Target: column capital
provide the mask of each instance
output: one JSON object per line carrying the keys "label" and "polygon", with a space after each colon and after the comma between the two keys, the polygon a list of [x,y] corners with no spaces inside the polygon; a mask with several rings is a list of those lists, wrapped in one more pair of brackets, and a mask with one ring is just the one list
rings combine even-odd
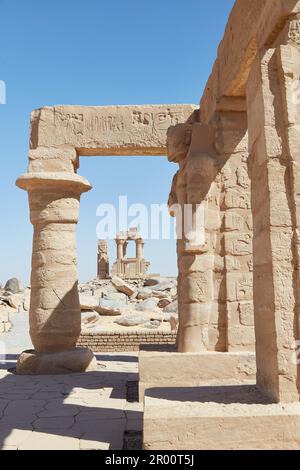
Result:
{"label": "column capital", "polygon": [[17,179],[16,184],[19,188],[28,191],[40,190],[47,192],[48,189],[60,189],[66,192],[75,192],[79,194],[89,191],[92,187],[92,186],[86,179],[81,176],[76,174],[69,174],[65,172],[55,172],[51,173],[41,172],[29,172],[24,174],[19,178]]}

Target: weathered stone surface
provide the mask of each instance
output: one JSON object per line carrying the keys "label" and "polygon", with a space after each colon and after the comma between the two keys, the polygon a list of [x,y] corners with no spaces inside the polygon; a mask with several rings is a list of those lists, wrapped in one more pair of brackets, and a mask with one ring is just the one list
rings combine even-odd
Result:
{"label": "weathered stone surface", "polygon": [[99,313],[100,315],[117,316],[122,314],[127,309],[128,309],[127,305],[122,302],[112,300],[104,299],[100,299],[99,305],[95,308],[95,311]]}
{"label": "weathered stone surface", "polygon": [[80,306],[81,310],[89,310],[94,311],[96,307],[100,306],[99,305],[99,298],[93,296],[89,296],[81,294],[79,296]]}
{"label": "weathered stone surface", "polygon": [[157,278],[149,278],[144,281],[144,286],[146,287],[150,287],[155,286],[160,283],[160,279],[159,277]]}
{"label": "weathered stone surface", "polygon": [[31,148],[44,147],[56,147],[66,145],[77,149],[81,155],[165,155],[166,132],[169,126],[186,121],[197,106],[189,105],[146,105],[144,106],[109,106],[105,107],[81,106],[66,106],[46,107],[33,111],[31,118]]}
{"label": "weathered stone surface", "polygon": [[167,313],[177,313],[178,309],[178,302],[176,301],[174,301],[170,303],[165,307],[164,307],[163,311]]}
{"label": "weathered stone surface", "polygon": [[14,294],[16,294],[23,290],[23,288],[22,284],[20,280],[16,278],[12,278],[7,281],[4,288],[5,290]]}
{"label": "weathered stone surface", "polygon": [[162,298],[164,299],[160,299],[157,304],[159,308],[163,308],[162,309],[169,305],[172,301],[172,299],[170,298]]}
{"label": "weathered stone surface", "polygon": [[97,275],[98,279],[107,279],[109,276],[109,259],[107,251],[107,241],[105,240],[98,240],[98,248],[97,269]]}
{"label": "weathered stone surface", "polygon": [[127,302],[127,298],[126,294],[120,293],[116,293],[112,292],[110,293],[104,294],[104,299],[117,302],[124,304],[128,303]]}
{"label": "weathered stone surface", "polygon": [[24,375],[38,375],[78,373],[80,372],[96,370],[97,368],[97,362],[92,352],[86,348],[78,348],[74,350],[51,353],[40,353],[33,351],[25,351],[19,356],[17,364],[17,374]]}
{"label": "weathered stone surface", "polygon": [[[181,389],[182,400],[176,390],[160,388],[146,391],[143,434],[143,449],[148,450],[248,450],[295,450],[299,448],[300,403],[280,404],[268,404],[266,397],[262,397],[260,393],[252,387],[203,387],[199,389],[200,388]],[[232,390],[231,395],[228,389]]]}
{"label": "weathered stone surface", "polygon": [[98,322],[99,320],[99,315],[96,311],[92,312],[92,311],[90,312],[82,312],[81,315],[81,322],[83,325],[94,324]]}
{"label": "weathered stone surface", "polygon": [[121,292],[127,295],[128,296],[132,296],[136,291],[134,288],[122,279],[116,276],[112,278],[112,282],[116,289]]}
{"label": "weathered stone surface", "polygon": [[136,305],[136,310],[141,311],[145,311],[149,310],[150,311],[154,309],[156,309],[158,303],[158,299],[153,298],[149,298],[149,299],[143,301]]}
{"label": "weathered stone surface", "polygon": [[255,382],[256,366],[254,353],[235,352],[227,353],[208,352],[183,354],[176,352],[174,346],[157,346],[154,351],[146,346],[142,347],[139,353],[139,401],[143,402],[144,392],[147,388],[169,387],[180,389],[186,387],[193,387],[208,386],[218,382],[220,385],[228,383],[239,384]]}
{"label": "weathered stone surface", "polygon": [[144,324],[149,322],[149,318],[146,314],[140,313],[133,313],[135,312],[125,315],[124,315],[119,319],[114,322],[118,324],[118,325],[127,326],[125,327],[130,327]]}
{"label": "weathered stone surface", "polygon": [[137,299],[141,300],[145,300],[153,296],[152,291],[152,290],[147,288],[143,288],[138,290]]}

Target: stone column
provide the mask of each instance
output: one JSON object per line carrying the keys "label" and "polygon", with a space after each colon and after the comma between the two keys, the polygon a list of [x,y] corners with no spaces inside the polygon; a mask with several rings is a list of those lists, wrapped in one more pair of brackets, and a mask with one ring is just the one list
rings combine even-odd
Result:
{"label": "stone column", "polygon": [[136,257],[139,261],[143,259],[144,257],[143,250],[144,244],[142,239],[138,239],[137,241],[136,239]]}
{"label": "stone column", "polygon": [[98,246],[97,267],[97,275],[98,279],[107,279],[109,276],[109,259],[108,254],[107,241],[105,240],[98,240]]}
{"label": "stone column", "polygon": [[295,87],[300,75],[300,21],[294,17],[287,25],[274,47],[260,51],[252,68],[247,87],[250,159],[249,163],[252,176],[252,205],[254,229],[254,304],[256,337],[257,377],[258,385],[275,400],[284,402],[299,401],[299,368],[295,352],[295,341],[299,340],[299,231],[300,227],[299,208],[299,158],[300,140],[299,136],[300,122],[299,104],[295,101]]}
{"label": "stone column", "polygon": [[60,172],[55,173],[45,172],[41,173],[28,173],[17,180],[17,185],[29,193],[30,218],[34,228],[32,260],[31,287],[31,299],[29,316],[30,328],[30,334],[35,351],[22,353],[18,361],[17,373],[56,373],[77,372],[94,368],[95,360],[92,353],[87,349],[81,348],[75,349],[80,332],[81,324],[81,315],[77,285],[78,281],[77,266],[76,227],[79,215],[80,194],[87,191],[92,187],[85,179],[75,174]]}
{"label": "stone column", "polygon": [[118,239],[116,239],[117,249],[117,261],[118,261],[122,260],[124,256],[123,249],[124,244],[124,240]]}

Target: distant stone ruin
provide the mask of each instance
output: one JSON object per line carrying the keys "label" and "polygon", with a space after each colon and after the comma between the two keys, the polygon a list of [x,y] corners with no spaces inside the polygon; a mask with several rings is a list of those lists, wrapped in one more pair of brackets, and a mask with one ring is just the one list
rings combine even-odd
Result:
{"label": "distant stone ruin", "polygon": [[[117,259],[112,268],[112,276],[117,276],[123,278],[131,279],[135,279],[144,278],[151,263],[144,259],[144,241],[139,233],[137,228],[133,227],[126,232],[121,232],[117,235],[116,239],[117,251]],[[130,241],[134,241],[136,245],[136,258],[126,258],[126,253],[129,240]]]}
{"label": "distant stone ruin", "polygon": [[100,279],[107,279],[109,276],[109,259],[107,251],[107,242],[108,241],[99,239],[98,242],[98,247],[97,268],[97,278]]}

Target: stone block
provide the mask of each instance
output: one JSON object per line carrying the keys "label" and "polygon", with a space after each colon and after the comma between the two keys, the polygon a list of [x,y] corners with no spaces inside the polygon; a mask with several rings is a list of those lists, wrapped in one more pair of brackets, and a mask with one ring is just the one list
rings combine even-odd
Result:
{"label": "stone block", "polygon": [[271,403],[254,387],[244,385],[237,387],[212,387],[172,389],[159,388],[147,390],[145,398],[143,433],[143,450],[280,450],[298,450],[300,446],[300,403],[280,404]]}
{"label": "stone block", "polygon": [[139,357],[139,400],[143,400],[145,390],[158,387],[196,387],[202,385],[221,383],[233,383],[255,382],[256,367],[255,364],[255,354],[250,352],[235,352],[231,353],[217,352],[189,353],[184,354],[176,352],[175,346],[148,346],[140,348]]}

